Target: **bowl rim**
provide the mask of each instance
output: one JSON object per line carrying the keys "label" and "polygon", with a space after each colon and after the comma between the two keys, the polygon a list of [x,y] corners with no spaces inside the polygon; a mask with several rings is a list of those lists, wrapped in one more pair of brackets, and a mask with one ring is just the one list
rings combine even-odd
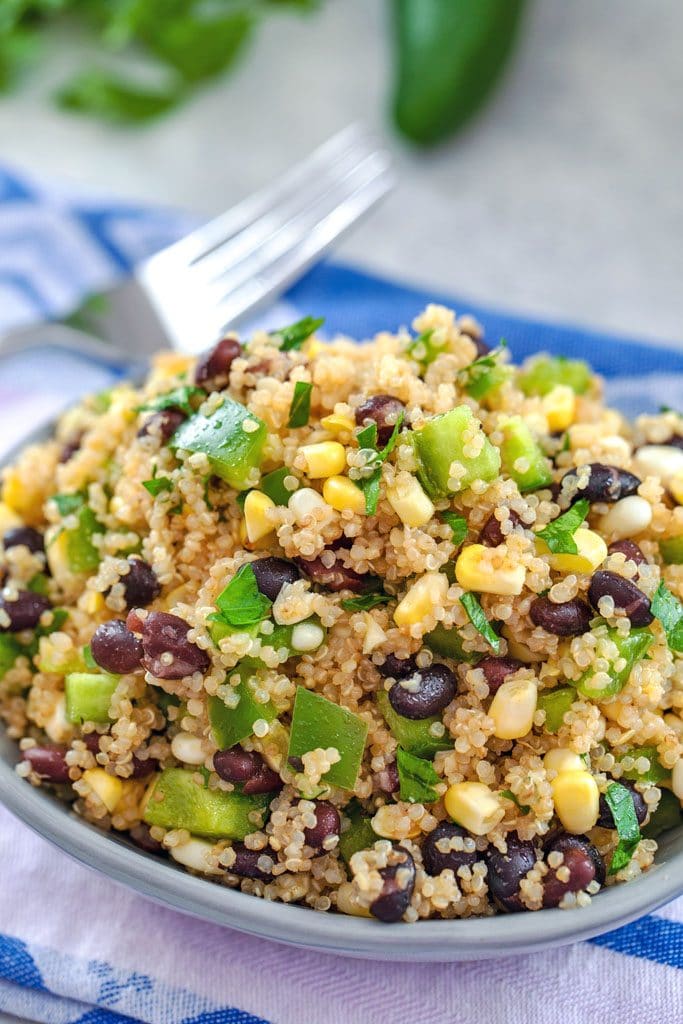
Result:
{"label": "bowl rim", "polygon": [[[458,919],[426,919],[409,928],[404,922],[391,924],[262,899],[209,881],[156,856],[140,850],[121,835],[103,831],[85,821],[49,791],[31,786],[14,771],[17,744],[0,728],[0,801],[20,820],[77,861],[152,900],[208,922],[236,929],[250,935],[316,951],[370,959],[418,962],[448,962],[524,954],[587,939],[622,926],[683,894],[683,848],[633,881],[604,889],[587,907],[569,910],[547,909],[539,912]],[[28,444],[36,443],[52,434],[58,416],[31,432],[0,459],[0,468],[7,464]]]}

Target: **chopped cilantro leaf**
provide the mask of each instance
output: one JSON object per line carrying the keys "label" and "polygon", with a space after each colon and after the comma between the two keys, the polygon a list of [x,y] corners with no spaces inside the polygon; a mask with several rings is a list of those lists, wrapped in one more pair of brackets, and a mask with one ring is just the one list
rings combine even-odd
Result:
{"label": "chopped cilantro leaf", "polygon": [[377,444],[377,426],[375,422],[372,422],[357,433],[356,437],[361,450],[372,449],[376,450]]}
{"label": "chopped cilantro leaf", "polygon": [[351,612],[369,610],[381,604],[385,604],[393,600],[392,596],[381,591],[379,591],[344,600],[341,603],[344,609]]}
{"label": "chopped cilantro leaf", "polygon": [[400,786],[400,796],[402,800],[414,803],[421,803],[426,804],[435,802],[438,798],[438,794],[432,787],[442,781],[430,761],[420,758],[398,747],[396,757]]}
{"label": "chopped cilantro leaf", "polygon": [[229,625],[235,627],[254,625],[262,620],[267,614],[271,606],[270,600],[259,591],[253,568],[250,563],[245,563],[216,599],[216,606],[223,620]]}
{"label": "chopped cilantro leaf", "polygon": [[459,373],[459,383],[469,395],[477,400],[484,397],[491,391],[500,386],[510,375],[510,368],[501,362],[501,355],[506,345],[506,341],[502,341],[500,347],[476,359]]}
{"label": "chopped cilantro leaf", "polygon": [[322,326],[324,322],[324,318],[315,318],[307,316],[293,324],[271,332],[269,336],[281,339],[280,351],[288,351],[300,348],[303,343]]}
{"label": "chopped cilantro leaf", "polygon": [[205,391],[197,386],[183,385],[163,394],[157,396],[139,407],[137,411],[159,411],[171,408],[177,408],[184,412],[187,416],[191,416],[195,410],[190,400],[199,396],[205,397]]}
{"label": "chopped cilantro leaf", "polygon": [[95,661],[92,655],[91,646],[90,644],[84,646],[82,652],[83,656],[83,660],[87,668],[93,670],[99,670],[99,665]]}
{"label": "chopped cilantro leaf", "polygon": [[147,490],[149,494],[155,497],[166,491],[171,491],[173,488],[173,484],[169,477],[162,476],[160,477],[152,477],[154,478],[142,482],[142,486]]}
{"label": "chopped cilantro leaf", "polygon": [[612,783],[608,788],[605,794],[606,801],[610,809],[619,838],[618,844],[613,855],[609,870],[609,874],[614,874],[628,864],[631,860],[641,838],[640,830],[631,793],[626,787],[618,783]]}
{"label": "chopped cilantro leaf", "polygon": [[467,536],[468,526],[466,518],[459,513],[449,511],[441,512],[441,518],[451,527],[452,533],[452,541],[456,547],[460,546]]}
{"label": "chopped cilantro leaf", "polygon": [[293,492],[287,489],[284,484],[285,477],[294,476],[287,467],[284,466],[273,471],[262,478],[259,487],[277,505],[286,506]]}
{"label": "chopped cilantro leaf", "polygon": [[660,622],[665,632],[669,648],[676,653],[683,653],[683,607],[680,602],[668,589],[665,583],[661,581],[651,601],[651,612]]}
{"label": "chopped cilantro leaf", "polygon": [[[376,424],[372,424],[360,431],[357,437],[362,450],[369,454],[365,465],[374,467],[372,474],[355,482],[365,495],[366,515],[372,515],[376,513],[380,490],[381,472],[382,466],[395,447],[405,414],[401,413],[394,427],[386,446],[380,450],[376,450],[377,429]],[[372,447],[366,443],[372,438]]]}
{"label": "chopped cilantro leaf", "polygon": [[527,805],[523,805],[512,791],[508,789],[501,791],[500,795],[514,803],[519,809],[524,816],[529,813],[531,808]]}
{"label": "chopped cilantro leaf", "polygon": [[587,499],[581,499],[566,512],[561,515],[536,534],[545,541],[550,552],[557,553],[576,554],[578,550],[574,537],[575,532],[585,520],[591,505]]}
{"label": "chopped cilantro leaf", "polygon": [[74,512],[79,510],[83,505],[85,500],[83,494],[79,493],[73,494],[57,494],[53,496],[51,500],[54,501],[60,515],[63,517],[67,516]]}
{"label": "chopped cilantro leaf", "polygon": [[486,616],[476,596],[472,592],[467,592],[461,596],[460,601],[464,608],[471,622],[482,636],[489,644],[495,653],[499,653],[501,641],[493,629]]}
{"label": "chopped cilantro leaf", "polygon": [[313,386],[311,382],[297,381],[295,384],[294,392],[290,407],[288,425],[289,428],[299,428],[307,425],[310,417],[311,394]]}

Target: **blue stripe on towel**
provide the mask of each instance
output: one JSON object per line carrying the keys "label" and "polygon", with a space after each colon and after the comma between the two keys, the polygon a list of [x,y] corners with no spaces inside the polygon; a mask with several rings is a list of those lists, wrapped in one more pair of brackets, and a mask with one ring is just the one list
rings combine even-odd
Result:
{"label": "blue stripe on towel", "polygon": [[683,924],[675,921],[653,915],[648,915],[621,928],[590,940],[593,944],[623,954],[649,960],[661,964],[683,969]]}

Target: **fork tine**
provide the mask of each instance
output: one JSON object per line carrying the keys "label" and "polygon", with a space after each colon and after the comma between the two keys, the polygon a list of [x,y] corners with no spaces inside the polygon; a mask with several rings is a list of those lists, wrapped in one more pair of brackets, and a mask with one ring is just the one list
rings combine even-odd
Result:
{"label": "fork tine", "polygon": [[321,169],[334,163],[346,149],[362,143],[369,145],[365,130],[359,124],[351,124],[324,143],[303,160],[292,167],[276,180],[170,246],[145,261],[140,269],[144,275],[145,268],[154,263],[179,263],[192,264],[272,209],[276,209],[287,195],[306,185],[308,179],[314,180]]}

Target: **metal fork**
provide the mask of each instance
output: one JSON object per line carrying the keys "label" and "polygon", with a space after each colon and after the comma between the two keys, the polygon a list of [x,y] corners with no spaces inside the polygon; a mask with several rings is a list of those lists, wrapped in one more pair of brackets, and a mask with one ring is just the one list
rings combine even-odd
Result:
{"label": "metal fork", "polygon": [[[137,266],[133,277],[103,296],[103,313],[89,315],[87,322],[94,335],[112,343],[119,353],[140,358],[167,346],[193,353],[207,348],[226,330],[282,292],[385,195],[393,183],[388,153],[377,149],[363,127],[352,125],[327,141],[305,159],[268,186]],[[0,341],[0,354],[26,347],[36,329],[27,330]],[[69,336],[78,340],[71,328],[55,327],[54,343],[66,344]]]}

